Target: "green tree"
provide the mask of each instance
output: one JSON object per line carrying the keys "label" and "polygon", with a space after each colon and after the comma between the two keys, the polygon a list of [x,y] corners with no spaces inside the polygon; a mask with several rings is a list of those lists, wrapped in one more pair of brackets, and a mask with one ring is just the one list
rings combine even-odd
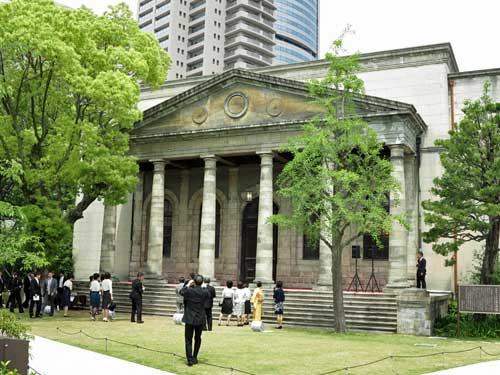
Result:
{"label": "green tree", "polygon": [[[30,270],[46,266],[49,263],[45,254],[43,245],[37,236],[33,235],[26,225],[27,221],[22,208],[0,200],[0,267],[8,269],[17,269]],[[20,183],[20,175],[22,172],[20,166],[15,162],[11,164],[6,163],[0,164],[0,189],[8,190],[10,187]]]}
{"label": "green tree", "polygon": [[[74,10],[59,6],[48,0],[15,0],[0,5],[0,161],[17,161],[22,169],[21,184],[9,187],[9,200],[14,195],[20,205],[35,205],[43,208],[47,202],[55,202],[62,215],[70,225],[83,216],[83,212],[95,199],[102,199],[111,204],[123,203],[136,184],[137,164],[128,154],[128,131],[142,116],[137,106],[140,92],[139,81],[156,88],[163,83],[171,60],[151,33],[141,33],[126,4],[121,4],[99,17],[86,7]],[[8,199],[6,193],[0,188],[0,200]]]}
{"label": "green tree", "polygon": [[374,131],[355,114],[354,98],[363,93],[363,83],[355,74],[359,71],[358,54],[341,58],[343,36],[334,42],[332,52],[325,55],[330,64],[326,77],[320,81],[314,81],[309,85],[310,93],[324,109],[324,115],[316,118],[304,128],[303,134],[289,141],[283,150],[293,154],[293,160],[286,164],[278,179],[278,193],[291,201],[293,208],[292,215],[279,214],[272,217],[271,221],[279,225],[303,231],[313,242],[320,240],[332,251],[332,282],[336,332],[344,333],[346,329],[343,301],[342,270],[342,250],[365,233],[371,234],[378,242],[381,233],[390,231],[394,218],[389,215],[384,208],[388,194],[398,188],[397,181],[391,176],[392,166],[390,161],[381,157],[382,145],[377,139]]}
{"label": "green tree", "polygon": [[444,172],[442,176],[435,179],[432,192],[437,198],[423,202],[425,213],[425,222],[432,227],[422,235],[426,243],[433,243],[433,251],[445,256],[458,250],[466,242],[485,242],[479,280],[481,284],[492,284],[498,260],[500,227],[500,103],[494,103],[489,93],[490,84],[486,83],[482,97],[478,100],[465,102],[463,110],[464,117],[449,134],[449,139],[437,140],[435,144],[445,149],[440,157]]}
{"label": "green tree", "polygon": [[[126,4],[120,4],[99,17],[86,7],[75,10],[56,5],[51,0],[13,0],[0,5],[0,167],[4,172],[0,177],[0,200],[20,209],[23,218],[16,221],[24,234],[41,240],[48,263],[67,268],[71,252],[71,236],[73,224],[82,217],[85,209],[98,198],[112,204],[123,203],[136,184],[137,164],[134,158],[128,155],[129,145],[128,132],[142,116],[138,106],[141,83],[156,88],[164,82],[171,61],[152,33],[141,33]],[[14,166],[19,169],[15,179],[8,173]],[[11,240],[22,233],[18,230],[8,232]]]}

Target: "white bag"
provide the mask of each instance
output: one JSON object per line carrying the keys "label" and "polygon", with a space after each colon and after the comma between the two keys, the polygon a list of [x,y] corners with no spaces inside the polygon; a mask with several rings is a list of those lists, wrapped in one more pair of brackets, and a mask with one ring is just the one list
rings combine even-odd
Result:
{"label": "white bag", "polygon": [[46,307],[45,305],[44,312],[46,314],[50,314],[51,312],[51,308],[48,304]]}
{"label": "white bag", "polygon": [[263,332],[264,330],[264,325],[262,321],[252,321],[251,325],[251,329],[256,332]]}
{"label": "white bag", "polygon": [[173,316],[173,320],[176,325],[180,325],[182,324],[183,314],[184,313],[175,313]]}
{"label": "white bag", "polygon": [[40,296],[38,295],[33,295],[33,301],[39,301],[40,300]]}

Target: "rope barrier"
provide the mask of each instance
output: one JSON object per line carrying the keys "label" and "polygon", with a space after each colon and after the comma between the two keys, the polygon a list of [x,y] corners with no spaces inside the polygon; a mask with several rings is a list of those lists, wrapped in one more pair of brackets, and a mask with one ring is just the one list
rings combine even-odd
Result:
{"label": "rope barrier", "polygon": [[28,366],[29,374],[31,375],[35,374],[36,375],[43,375],[43,374],[36,370],[32,367],[29,364]]}
{"label": "rope barrier", "polygon": [[[171,356],[179,358],[184,359],[185,357],[176,353],[172,352],[145,347],[137,344],[133,344],[112,339],[105,337],[96,337],[92,336],[81,330],[74,332],[68,332],[61,329],[58,327],[55,329],[62,334],[75,336],[80,334],[88,338],[92,339],[106,342],[106,349],[108,341],[109,342],[131,347],[159,354],[171,355]],[[215,364],[204,361],[199,361],[198,363],[208,366],[221,369],[230,370],[231,373],[236,372],[241,374],[250,375],[258,375],[253,373],[235,368]]]}
{"label": "rope barrier", "polygon": [[[439,356],[443,356],[443,364],[445,355],[458,354],[479,350],[479,352],[491,357],[496,357],[500,356],[500,352],[494,353],[489,352],[481,346],[476,346],[471,348],[453,351],[444,351],[426,354],[404,355],[392,355],[377,359],[372,361],[350,366],[346,366],[329,371],[320,373],[319,375],[328,375],[341,372],[368,366],[391,359],[418,359]],[[132,344],[108,338],[96,337],[89,335],[81,330],[76,332],[66,332],[57,327],[58,332],[68,335],[77,335],[81,334],[89,338],[97,340],[103,340],[119,344],[160,354],[171,355],[178,358],[184,358],[184,356],[171,352],[149,348],[136,344]],[[228,370],[233,374],[235,372],[247,375],[258,375],[253,373],[235,368],[215,364],[203,361],[198,363],[208,366]]]}

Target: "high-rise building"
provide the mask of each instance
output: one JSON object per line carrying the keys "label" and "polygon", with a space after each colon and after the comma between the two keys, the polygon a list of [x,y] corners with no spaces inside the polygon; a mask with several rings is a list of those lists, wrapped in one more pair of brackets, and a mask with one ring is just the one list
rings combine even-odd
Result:
{"label": "high-rise building", "polygon": [[197,76],[215,74],[234,67],[251,68],[276,64],[312,60],[317,57],[318,45],[318,0],[155,0],[140,0],[138,6],[138,22],[142,31],[154,33],[163,48],[168,51],[173,60],[168,79],[178,79]]}
{"label": "high-rise building", "polygon": [[318,39],[319,31],[319,0],[275,0],[274,2],[277,9],[277,21],[275,26],[276,32],[275,63],[278,64],[311,61],[318,58],[319,43]]}

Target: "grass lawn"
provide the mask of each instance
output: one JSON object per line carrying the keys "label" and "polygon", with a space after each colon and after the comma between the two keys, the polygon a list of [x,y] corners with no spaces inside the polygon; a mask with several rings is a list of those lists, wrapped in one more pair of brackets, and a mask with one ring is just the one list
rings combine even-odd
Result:
{"label": "grass lawn", "polygon": [[[229,327],[215,325],[213,332],[204,332],[199,360],[244,370],[257,374],[315,375],[332,370],[375,360],[390,355],[423,355],[436,352],[464,350],[480,345],[490,352],[500,352],[500,345],[495,342],[481,342],[435,339],[386,334],[353,333],[341,335],[322,329],[307,329],[287,328],[275,331],[270,325],[271,333],[253,333],[248,327],[238,328],[234,324]],[[56,328],[70,332],[82,330],[90,335],[124,341],[154,349],[184,354],[183,327],[174,325],[171,318],[146,316],[144,325],[130,323],[127,316],[119,315],[117,320],[106,324],[101,321],[91,322],[87,312],[73,312],[71,318],[56,317],[31,320],[22,317],[31,324],[31,333],[37,335],[178,374],[220,375],[231,374],[231,370],[225,370],[200,364],[188,369],[183,359],[108,342],[106,351],[105,342],[93,340],[82,335],[69,336],[59,333]],[[390,375],[395,374],[419,374],[497,358],[487,357],[477,350],[470,352],[412,359],[391,359],[365,367],[338,373],[343,375],[350,374]],[[430,347],[422,345],[437,345]]]}

